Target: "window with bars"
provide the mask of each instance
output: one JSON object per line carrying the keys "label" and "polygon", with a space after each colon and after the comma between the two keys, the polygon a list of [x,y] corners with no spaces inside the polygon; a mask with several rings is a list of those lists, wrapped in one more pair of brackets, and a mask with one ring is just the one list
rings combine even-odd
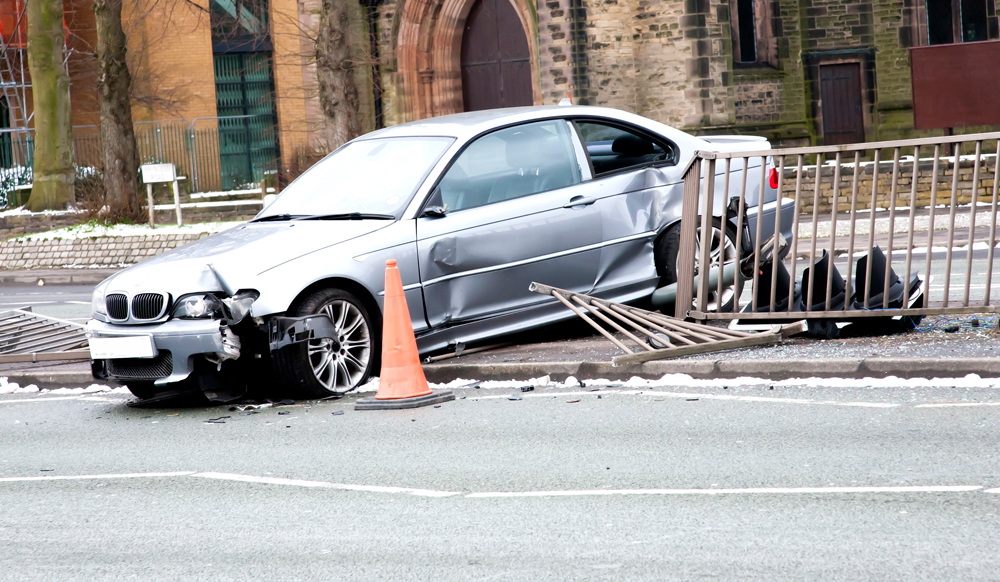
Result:
{"label": "window with bars", "polygon": [[277,126],[271,58],[268,53],[232,53],[214,55],[219,140],[220,168],[223,189],[232,189],[250,185],[263,179],[264,173],[276,170],[279,154],[277,134]]}

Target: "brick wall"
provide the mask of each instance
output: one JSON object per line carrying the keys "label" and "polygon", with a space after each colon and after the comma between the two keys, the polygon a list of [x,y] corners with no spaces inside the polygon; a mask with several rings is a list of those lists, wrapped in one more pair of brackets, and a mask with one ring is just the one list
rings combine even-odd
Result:
{"label": "brick wall", "polygon": [[93,265],[131,265],[150,257],[210,235],[204,233],[188,235],[168,235],[137,237],[117,237],[85,238],[70,240],[47,240],[29,241],[13,240],[0,242],[0,269],[19,269],[65,267],[81,267]]}

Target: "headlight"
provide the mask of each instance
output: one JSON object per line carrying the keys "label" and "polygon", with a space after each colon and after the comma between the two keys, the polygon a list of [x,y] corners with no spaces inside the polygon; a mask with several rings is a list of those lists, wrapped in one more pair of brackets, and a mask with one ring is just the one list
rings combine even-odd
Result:
{"label": "headlight", "polygon": [[209,294],[197,294],[182,297],[176,301],[175,305],[172,312],[173,317],[181,319],[195,319],[222,318],[223,314],[223,305],[221,301],[213,295]]}
{"label": "headlight", "polygon": [[236,324],[243,320],[250,311],[253,303],[259,296],[258,292],[251,290],[244,290],[236,293],[233,297],[224,299],[223,302],[227,307],[230,317],[230,323]]}
{"label": "headlight", "polygon": [[106,285],[98,285],[94,290],[92,296],[92,318],[102,321],[107,321],[107,316],[105,298]]}

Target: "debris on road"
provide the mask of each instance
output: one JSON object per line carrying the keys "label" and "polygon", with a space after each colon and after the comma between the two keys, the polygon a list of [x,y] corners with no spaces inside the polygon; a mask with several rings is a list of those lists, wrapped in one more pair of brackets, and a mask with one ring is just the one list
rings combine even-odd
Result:
{"label": "debris on road", "polygon": [[0,363],[34,362],[68,360],[87,360],[91,358],[85,326],[77,323],[37,314],[31,312],[31,307],[0,312]]}
{"label": "debris on road", "polygon": [[[614,365],[637,363],[760,345],[780,343],[784,338],[807,331],[806,323],[802,321],[778,327],[774,330],[760,333],[750,333],[688,322],[684,320],[533,282],[529,287],[530,291],[553,296],[625,353],[612,359]],[[621,342],[597,320],[628,338]],[[630,348],[623,342],[630,340],[638,346],[638,350]]]}
{"label": "debris on road", "polygon": [[346,411],[342,410],[332,411],[332,415],[337,416],[344,415]]}
{"label": "debris on road", "polygon": [[581,400],[578,398],[574,398],[576,399],[570,399],[565,402],[569,403],[579,403]]}
{"label": "debris on road", "polygon": [[519,401],[523,399],[520,395],[515,394],[508,397],[508,400],[513,401]]}
{"label": "debris on road", "polygon": [[228,416],[223,416],[206,420],[205,423],[224,424],[227,418],[228,419],[232,417]]}

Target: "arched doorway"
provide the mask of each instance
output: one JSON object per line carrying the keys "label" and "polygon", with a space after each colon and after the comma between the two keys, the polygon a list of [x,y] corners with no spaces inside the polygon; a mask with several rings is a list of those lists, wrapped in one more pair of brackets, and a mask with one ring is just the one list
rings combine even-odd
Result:
{"label": "arched doorway", "polygon": [[467,18],[462,40],[461,63],[462,90],[465,111],[533,105],[533,95],[529,45],[521,22],[514,7],[509,0],[476,0]]}

